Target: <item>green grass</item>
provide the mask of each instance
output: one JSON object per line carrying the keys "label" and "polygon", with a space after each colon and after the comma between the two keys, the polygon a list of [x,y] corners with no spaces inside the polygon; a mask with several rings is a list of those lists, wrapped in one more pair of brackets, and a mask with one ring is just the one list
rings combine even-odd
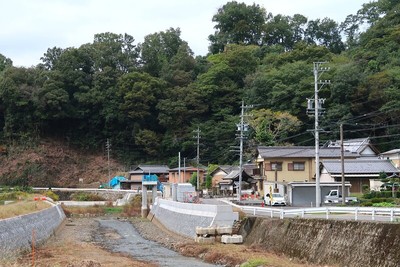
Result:
{"label": "green grass", "polygon": [[257,259],[252,259],[240,265],[240,267],[252,267],[265,266],[268,262],[264,259],[259,259],[255,258]]}
{"label": "green grass", "polygon": [[118,214],[123,212],[124,210],[124,208],[119,206],[117,207],[104,207],[104,213],[107,214]]}

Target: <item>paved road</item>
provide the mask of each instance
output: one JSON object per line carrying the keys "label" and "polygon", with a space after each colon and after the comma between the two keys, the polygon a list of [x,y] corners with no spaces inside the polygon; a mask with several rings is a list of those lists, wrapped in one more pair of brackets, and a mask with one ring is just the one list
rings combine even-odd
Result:
{"label": "paved road", "polygon": [[[355,214],[351,213],[332,213],[328,214],[321,212],[322,213],[310,214],[305,214],[303,218],[325,219],[340,220],[344,220],[355,221]],[[243,211],[249,215],[261,217],[266,217],[270,218],[271,214],[270,207],[266,207],[262,208],[259,203],[255,203],[255,201],[249,201],[256,205],[245,206],[243,207],[252,208],[256,206],[257,210],[255,215],[253,211],[245,210]],[[374,219],[371,214],[357,214],[357,221],[366,221],[387,222],[391,222],[390,216],[386,215],[379,215],[375,214]],[[212,199],[202,199],[202,203],[204,204],[223,205],[227,205],[226,200],[228,199],[222,199],[214,198]],[[280,206],[272,208],[276,209],[291,210],[295,209],[308,208],[310,207],[301,207]],[[299,218],[302,216],[299,214],[285,214],[284,217],[287,218]],[[400,223],[400,216],[394,216],[393,221],[395,223]],[[273,213],[273,218],[280,218],[280,213]]]}

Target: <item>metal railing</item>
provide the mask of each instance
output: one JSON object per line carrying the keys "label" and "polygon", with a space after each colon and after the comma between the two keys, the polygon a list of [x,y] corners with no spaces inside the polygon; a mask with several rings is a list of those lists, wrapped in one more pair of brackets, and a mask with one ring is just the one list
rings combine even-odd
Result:
{"label": "metal railing", "polygon": [[381,221],[400,222],[400,208],[369,207],[335,207],[303,208],[284,208],[262,207],[241,206],[227,201],[223,201],[242,210],[243,212],[257,216],[279,217],[280,219],[287,218],[315,218],[336,219],[340,219],[360,221]]}

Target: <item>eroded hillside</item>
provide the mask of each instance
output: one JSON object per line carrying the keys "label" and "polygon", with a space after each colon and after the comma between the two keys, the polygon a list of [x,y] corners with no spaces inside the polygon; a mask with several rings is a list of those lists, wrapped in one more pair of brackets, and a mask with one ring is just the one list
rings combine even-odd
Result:
{"label": "eroded hillside", "polygon": [[[79,184],[91,184],[94,186],[108,181],[108,161],[105,153],[89,151],[78,150],[61,142],[53,140],[40,141],[40,144],[28,148],[24,148],[20,146],[7,146],[7,153],[0,154],[0,184],[15,185],[24,185],[46,187],[66,186],[70,187],[79,186]],[[123,171],[123,167],[114,160],[110,158],[110,164],[111,176],[115,175],[121,171]]]}

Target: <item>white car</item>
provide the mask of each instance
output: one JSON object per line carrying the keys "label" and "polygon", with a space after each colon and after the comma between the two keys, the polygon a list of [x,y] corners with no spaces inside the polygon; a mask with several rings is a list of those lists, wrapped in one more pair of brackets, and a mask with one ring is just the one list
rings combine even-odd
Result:
{"label": "white car", "polygon": [[272,197],[268,192],[265,197],[265,204],[267,205],[274,206],[278,206],[278,205],[282,206],[286,206],[286,201],[284,197],[279,193],[272,193]]}

